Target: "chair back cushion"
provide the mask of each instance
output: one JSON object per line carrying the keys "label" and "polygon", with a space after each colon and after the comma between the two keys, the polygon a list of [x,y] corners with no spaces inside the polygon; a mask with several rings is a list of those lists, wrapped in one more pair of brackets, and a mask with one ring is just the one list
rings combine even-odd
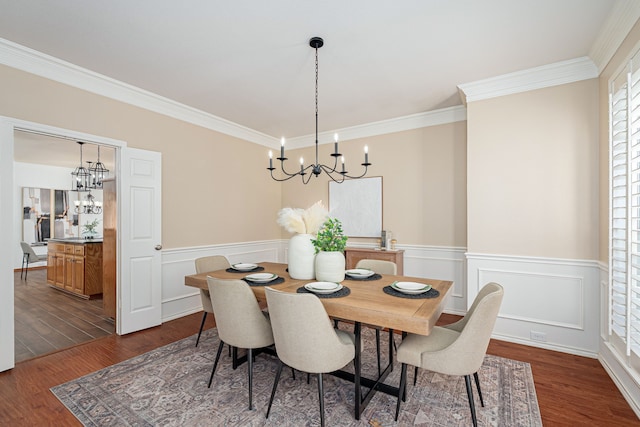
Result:
{"label": "chair back cushion", "polygon": [[243,348],[259,348],[268,346],[274,343],[270,322],[267,315],[261,311],[255,296],[247,283],[241,280],[224,280],[207,277],[208,286],[219,336],[222,341],[234,347]]}
{"label": "chair back cushion", "polygon": [[397,266],[394,262],[383,260],[363,259],[357,262],[356,268],[362,268],[371,270],[379,274],[397,275]]}
{"label": "chair back cushion", "polygon": [[335,330],[320,300],[314,295],[283,292],[267,287],[265,290],[278,357],[287,365],[299,370],[310,373],[322,373],[331,372],[341,368],[348,364],[355,357],[355,348],[352,336],[342,331]]}
{"label": "chair back cushion", "polygon": [[[213,255],[215,256],[210,256],[198,258],[195,261],[196,274],[209,272],[224,269],[231,267],[230,263],[225,256],[219,255]],[[203,310],[208,313],[213,313],[213,309],[210,296],[208,290],[201,289],[200,293]]]}
{"label": "chair back cushion", "polygon": [[28,254],[29,256],[29,262],[33,262],[39,259],[37,255],[31,246],[27,243],[23,241],[22,240],[20,244],[23,252],[23,254]]}
{"label": "chair back cushion", "polygon": [[467,375],[477,372],[482,365],[504,294],[503,288],[495,283],[488,283],[479,293],[465,318],[464,327],[459,331],[444,327],[435,327],[429,336],[410,334],[401,344],[398,349],[398,361],[415,365],[425,369],[449,375]]}

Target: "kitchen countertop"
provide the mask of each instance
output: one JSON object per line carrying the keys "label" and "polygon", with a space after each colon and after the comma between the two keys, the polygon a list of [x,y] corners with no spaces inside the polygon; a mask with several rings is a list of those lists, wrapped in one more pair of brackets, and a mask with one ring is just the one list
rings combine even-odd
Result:
{"label": "kitchen countertop", "polygon": [[103,241],[102,237],[97,238],[89,239],[75,237],[71,237],[69,238],[50,238],[48,242],[52,242],[69,243],[81,244],[102,243]]}

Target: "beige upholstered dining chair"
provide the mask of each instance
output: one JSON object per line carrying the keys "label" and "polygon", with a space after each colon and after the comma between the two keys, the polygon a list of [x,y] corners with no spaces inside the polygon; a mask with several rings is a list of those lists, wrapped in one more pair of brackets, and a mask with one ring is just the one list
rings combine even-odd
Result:
{"label": "beige upholstered dining chair", "polygon": [[268,418],[282,370],[283,364],[304,372],[318,374],[318,385],[321,426],[324,426],[324,407],[323,374],[337,370],[343,367],[355,358],[355,337],[350,333],[333,328],[331,321],[318,297],[314,295],[281,292],[266,286],[266,296],[270,314],[276,349],[280,361],[266,415]]}
{"label": "beige upholstered dining chair", "polygon": [[[195,261],[195,266],[197,274],[219,270],[231,267],[230,263],[225,256],[219,255],[213,255],[215,256],[210,256],[198,258]],[[213,309],[210,296],[208,290],[200,289],[201,302],[203,307],[203,315],[199,331],[196,342],[196,347],[198,346],[199,340],[203,330],[208,313],[213,313]]]}
{"label": "beige upholstered dining chair", "polygon": [[233,347],[247,349],[249,409],[253,409],[252,402],[253,362],[254,357],[253,350],[270,346],[274,344],[274,339],[268,314],[261,311],[255,296],[247,283],[238,279],[224,280],[207,277],[207,281],[220,341],[208,386],[210,388],[224,343]]}
{"label": "beige upholstered dining chair", "polygon": [[21,271],[21,280],[24,272],[24,279],[26,280],[27,278],[29,263],[37,262],[42,261],[47,261],[47,254],[41,255],[37,255],[33,249],[28,243],[23,241],[22,240],[20,244],[23,252],[23,257]]}
{"label": "beige upholstered dining chair", "polygon": [[[362,259],[357,262],[356,267],[371,270],[378,274],[397,275],[397,264],[391,261],[371,259]],[[380,336],[380,327],[374,327],[376,336],[376,349],[378,372],[379,376],[381,372]],[[395,342],[393,338],[393,331],[389,330],[389,339],[393,344],[395,349]]]}
{"label": "beige upholstered dining chair", "polygon": [[357,264],[355,268],[360,268],[372,270],[376,273],[380,274],[397,275],[397,265],[392,261],[369,259],[360,259]]}
{"label": "beige upholstered dining chair", "polygon": [[504,292],[501,285],[494,283],[489,283],[482,288],[473,303],[466,316],[457,322],[443,327],[434,327],[429,336],[408,334],[399,346],[397,353],[397,359],[402,364],[400,385],[395,417],[397,422],[401,401],[406,398],[406,377],[407,363],[416,367],[416,376],[418,367],[446,375],[464,375],[473,425],[477,427],[477,421],[470,375],[473,374],[480,399],[481,405],[484,406],[479,380],[477,373],[483,362],[503,297]]}

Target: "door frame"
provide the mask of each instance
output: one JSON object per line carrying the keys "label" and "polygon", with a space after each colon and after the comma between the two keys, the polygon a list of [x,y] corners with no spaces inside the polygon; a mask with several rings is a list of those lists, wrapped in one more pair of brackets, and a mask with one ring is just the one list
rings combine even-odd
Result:
{"label": "door frame", "polygon": [[[0,224],[13,224],[13,211],[19,207],[13,206],[14,181],[13,177],[14,149],[14,131],[25,131],[65,139],[109,146],[115,149],[115,176],[120,175],[122,148],[128,147],[126,142],[118,140],[13,118],[0,116],[0,200],[12,200],[12,203],[0,203]],[[13,368],[15,364],[15,355],[14,289],[13,256],[14,251],[13,244],[17,231],[10,227],[0,227],[0,241],[12,243],[0,246],[0,260],[7,260],[0,263],[0,321],[0,372]],[[122,216],[128,214],[120,210],[121,201],[117,196],[118,224],[122,222]],[[120,289],[120,275],[116,274],[117,288]],[[122,295],[117,295],[118,305]],[[116,319],[116,332],[118,329],[118,319]],[[120,260],[118,259],[118,272],[120,269]]]}

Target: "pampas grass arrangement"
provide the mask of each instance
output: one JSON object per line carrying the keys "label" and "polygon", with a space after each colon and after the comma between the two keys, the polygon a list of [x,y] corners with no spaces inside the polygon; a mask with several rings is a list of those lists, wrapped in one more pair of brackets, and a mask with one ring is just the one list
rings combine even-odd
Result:
{"label": "pampas grass arrangement", "polygon": [[325,221],[328,216],[328,211],[323,205],[321,201],[319,201],[307,209],[295,208],[283,208],[278,213],[277,223],[286,229],[288,232],[302,234],[316,234]]}

